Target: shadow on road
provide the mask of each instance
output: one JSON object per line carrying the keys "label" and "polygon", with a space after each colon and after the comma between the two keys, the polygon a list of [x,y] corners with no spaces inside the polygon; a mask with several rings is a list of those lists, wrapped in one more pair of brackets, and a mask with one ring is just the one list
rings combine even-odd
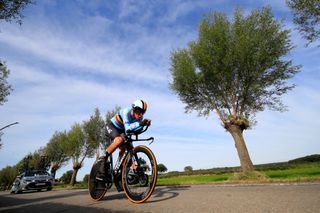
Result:
{"label": "shadow on road", "polygon": [[157,202],[161,202],[167,200],[172,199],[178,196],[179,196],[179,191],[186,190],[187,190],[191,187],[189,186],[167,186],[165,187],[160,187],[156,188],[154,192],[153,193],[152,199],[151,199],[148,201],[146,201],[152,203]]}
{"label": "shadow on road", "polygon": [[[64,191],[67,193],[61,193],[53,195],[52,196],[52,192],[26,192],[22,194],[14,195],[6,194],[0,195],[0,207],[4,207],[18,205],[33,202],[43,202],[61,198],[71,197],[77,195],[87,194],[89,192],[85,191],[81,191],[77,190],[78,191]],[[41,195],[41,197],[38,197],[30,199],[25,199],[25,194],[32,194]]]}
{"label": "shadow on road", "polygon": [[111,192],[115,192],[113,191],[109,192],[108,191],[105,195],[105,197],[100,201],[109,200],[118,200],[127,199],[127,198],[123,192],[115,194],[110,194]]}
{"label": "shadow on road", "polygon": [[75,212],[80,213],[98,213],[103,212],[124,213],[135,213],[135,211],[125,211],[119,210],[109,209],[105,207],[101,208],[95,207],[91,207],[75,205],[71,205],[59,203],[42,203],[44,204],[39,204],[27,206],[22,208],[12,209],[0,211],[3,213],[7,213],[11,212],[18,213],[33,213],[37,212],[56,213],[58,212],[71,213]]}
{"label": "shadow on road", "polygon": [[[187,190],[191,187],[189,186],[165,186],[161,187],[156,187],[155,190],[152,195],[147,202],[148,203],[162,202],[163,201],[175,198],[175,197],[179,196],[179,191],[186,190]],[[101,201],[107,201],[118,200],[127,199],[127,198],[123,192],[115,194],[113,193],[107,192],[105,196]]]}
{"label": "shadow on road", "polygon": [[[124,193],[117,193],[112,190],[103,198],[102,202],[92,202],[89,198],[88,192],[85,190],[74,190],[70,191],[58,191],[35,193],[26,193],[17,195],[3,194],[0,195],[0,212],[19,212],[23,213],[28,212],[44,212],[48,213],[53,212],[86,212],[84,213],[93,212],[104,212],[108,211],[118,213],[124,213],[133,212],[132,210],[128,211],[118,210],[114,209],[107,209],[110,207],[103,204],[107,201],[126,200],[127,198]],[[189,190],[190,186],[162,186],[156,188],[151,197],[146,203],[154,203],[161,202],[172,199],[180,195],[181,191],[185,190]],[[78,199],[86,199],[79,205],[72,203],[69,204],[68,201],[73,202],[77,202]],[[149,212],[147,210],[143,212]]]}

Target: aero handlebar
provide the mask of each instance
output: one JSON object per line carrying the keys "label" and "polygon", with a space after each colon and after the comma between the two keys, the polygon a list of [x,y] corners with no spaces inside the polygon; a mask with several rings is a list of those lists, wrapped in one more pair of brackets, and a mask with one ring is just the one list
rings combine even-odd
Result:
{"label": "aero handlebar", "polygon": [[142,133],[146,132],[149,126],[146,126],[145,128],[140,131],[136,132],[128,130],[126,135],[131,138],[131,136],[136,136],[136,138],[134,139],[130,139],[133,141],[152,141],[148,144],[152,144],[154,141],[154,137],[152,137],[145,139],[138,139],[138,135],[142,134]]}

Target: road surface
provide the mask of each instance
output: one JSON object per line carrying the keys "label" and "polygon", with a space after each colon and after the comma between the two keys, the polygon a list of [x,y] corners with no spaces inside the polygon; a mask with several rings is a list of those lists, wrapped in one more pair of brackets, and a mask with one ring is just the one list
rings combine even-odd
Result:
{"label": "road surface", "polygon": [[58,213],[63,212],[69,213],[74,212],[78,213],[103,212],[128,213],[141,212],[147,213],[168,212],[180,213],[193,212],[199,213],[208,212],[261,212],[265,213],[278,212],[284,213],[287,212],[293,213],[298,212],[320,212],[320,183],[310,184],[287,184],[283,185],[279,184],[267,185],[227,185],[223,186],[209,185],[179,186],[171,186],[157,187],[152,196],[146,203],[140,204],[134,204],[128,201],[123,192],[121,193],[114,191],[107,192],[106,196],[102,201],[96,202],[91,200],[86,190],[55,190],[47,192],[31,192],[14,195],[4,191],[0,193],[0,212],[14,212],[20,213],[31,212]]}

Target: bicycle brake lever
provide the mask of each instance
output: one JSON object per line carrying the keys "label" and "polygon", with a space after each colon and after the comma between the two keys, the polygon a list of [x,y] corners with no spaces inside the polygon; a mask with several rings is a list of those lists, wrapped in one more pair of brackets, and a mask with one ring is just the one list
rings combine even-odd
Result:
{"label": "bicycle brake lever", "polygon": [[154,141],[154,137],[151,137],[147,140],[151,140],[152,141],[148,144],[151,145]]}

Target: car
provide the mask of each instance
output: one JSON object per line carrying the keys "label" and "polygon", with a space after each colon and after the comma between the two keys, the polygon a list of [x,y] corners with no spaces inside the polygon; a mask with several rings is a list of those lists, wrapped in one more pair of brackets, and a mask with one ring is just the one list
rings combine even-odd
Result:
{"label": "car", "polygon": [[13,193],[17,194],[22,192],[23,191],[33,190],[42,191],[40,190],[45,189],[48,191],[52,190],[53,184],[54,184],[54,180],[53,178],[48,172],[39,170],[30,170],[32,171],[28,171],[24,172],[17,176],[15,180],[11,189],[11,193]]}

